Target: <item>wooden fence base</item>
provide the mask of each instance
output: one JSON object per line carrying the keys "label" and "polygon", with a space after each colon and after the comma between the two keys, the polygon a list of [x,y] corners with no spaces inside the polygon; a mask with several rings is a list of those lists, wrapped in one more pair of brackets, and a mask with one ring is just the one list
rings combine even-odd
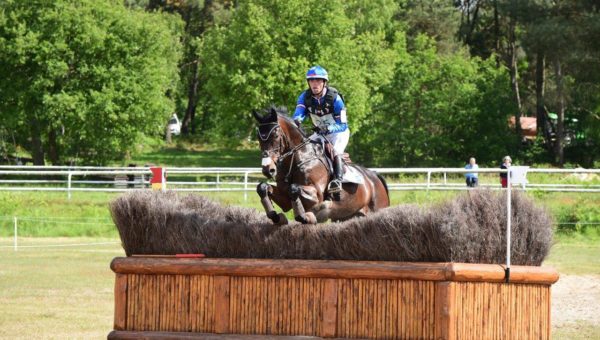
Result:
{"label": "wooden fence base", "polygon": [[109,339],[158,338],[223,338],[255,335],[287,338],[287,336],[361,338],[483,339],[487,338],[550,339],[551,284],[558,280],[557,271],[546,267],[511,266],[511,283],[505,283],[504,268],[500,265],[441,263],[403,263],[397,262],[233,259],[193,259],[158,257],[132,257],[114,259],[110,267],[116,272],[115,291],[115,323]]}

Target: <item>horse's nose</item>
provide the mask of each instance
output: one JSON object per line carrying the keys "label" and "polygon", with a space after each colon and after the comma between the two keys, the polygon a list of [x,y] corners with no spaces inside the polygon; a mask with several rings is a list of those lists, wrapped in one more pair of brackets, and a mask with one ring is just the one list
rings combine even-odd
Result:
{"label": "horse's nose", "polygon": [[274,178],[275,175],[276,177],[276,172],[277,172],[275,167],[267,166],[266,166],[262,168],[262,171],[263,175],[267,178]]}

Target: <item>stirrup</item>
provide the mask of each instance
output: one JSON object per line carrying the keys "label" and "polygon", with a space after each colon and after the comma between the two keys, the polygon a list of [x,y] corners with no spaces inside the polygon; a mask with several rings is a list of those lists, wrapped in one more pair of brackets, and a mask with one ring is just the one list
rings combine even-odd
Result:
{"label": "stirrup", "polygon": [[333,179],[329,184],[327,189],[330,194],[337,194],[341,192],[341,189],[342,185],[341,180],[337,179]]}

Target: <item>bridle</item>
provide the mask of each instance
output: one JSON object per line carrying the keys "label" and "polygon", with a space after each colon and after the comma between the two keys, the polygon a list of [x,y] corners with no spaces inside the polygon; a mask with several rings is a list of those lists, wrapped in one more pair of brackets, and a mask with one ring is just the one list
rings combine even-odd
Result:
{"label": "bridle", "polygon": [[[261,141],[264,142],[268,141],[275,130],[275,129],[280,128],[279,124],[276,122],[270,122],[268,123],[260,123],[259,125],[259,129],[258,136]],[[286,137],[284,133],[284,138],[280,140],[279,144],[276,149],[273,149],[265,152],[269,153],[267,154],[276,152],[280,154],[282,150],[285,150],[285,147],[290,144]],[[268,126],[270,125],[272,126],[266,135],[266,136],[263,137],[263,135],[260,131],[260,126]]]}
{"label": "bridle", "polygon": [[[291,156],[291,160],[286,174],[284,180],[287,184],[291,180],[295,154],[302,148],[311,143],[310,139],[302,135],[302,142],[290,149],[288,148],[291,144],[286,134],[282,132],[282,137],[279,142],[278,147],[265,152],[269,155],[276,153],[280,155],[277,161],[276,166],[278,170],[283,167],[283,163],[287,158]],[[259,126],[263,126],[274,125],[264,137],[259,131],[259,137],[263,142],[268,140],[276,129],[281,127],[278,122],[271,122],[269,123],[260,123]],[[321,159],[314,151],[314,156],[302,161],[296,165],[297,168],[306,163],[315,159]],[[290,150],[281,155],[281,152],[287,148]]]}

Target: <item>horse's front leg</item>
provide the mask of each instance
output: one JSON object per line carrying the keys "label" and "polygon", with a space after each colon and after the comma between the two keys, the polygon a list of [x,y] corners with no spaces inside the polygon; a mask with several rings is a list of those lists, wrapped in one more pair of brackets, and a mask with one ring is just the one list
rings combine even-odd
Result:
{"label": "horse's front leg", "polygon": [[286,216],[282,213],[277,213],[274,208],[271,199],[272,197],[276,203],[286,211],[290,209],[291,204],[287,198],[283,195],[281,193],[278,188],[268,184],[264,182],[260,182],[257,187],[257,192],[261,199],[261,203],[267,214],[267,217],[272,220],[274,224],[279,225],[283,225],[288,223]]}
{"label": "horse's front leg", "polygon": [[318,202],[318,197],[316,188],[309,186],[303,186],[295,184],[291,184],[289,189],[292,206],[294,212],[295,220],[301,223],[306,224],[313,224],[317,223],[317,219],[312,211],[306,212],[305,207],[302,202],[301,197],[305,199],[307,209],[309,209],[313,206]]}

